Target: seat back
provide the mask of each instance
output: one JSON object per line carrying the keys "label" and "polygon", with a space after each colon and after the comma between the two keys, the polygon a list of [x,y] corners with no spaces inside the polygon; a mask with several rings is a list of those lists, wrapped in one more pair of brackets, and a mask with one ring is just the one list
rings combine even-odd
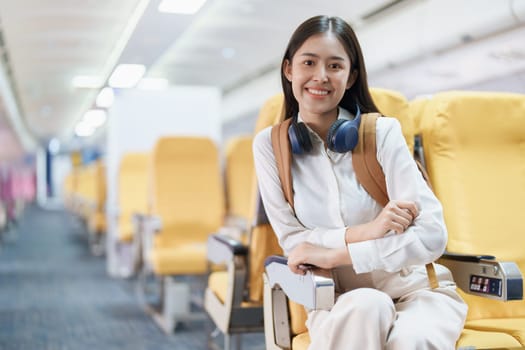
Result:
{"label": "seat back", "polygon": [[[71,170],[64,178],[62,193],[64,204],[66,209],[72,211],[73,207],[73,203],[76,189],[76,177],[77,173],[75,168],[72,168]],[[1,186],[1,180],[0,183]]]}
{"label": "seat back", "polygon": [[257,134],[258,132],[283,120],[284,116],[284,94],[280,93],[273,96],[266,101],[259,112],[255,127],[254,134]]}
{"label": "seat back", "polygon": [[421,134],[422,127],[421,123],[424,115],[425,115],[425,109],[430,98],[431,97],[423,96],[410,101],[408,105],[408,115],[412,122],[414,128],[414,132],[416,135]]}
{"label": "seat back", "polygon": [[[427,168],[435,193],[442,203],[449,236],[447,248],[450,252],[494,255],[501,261],[515,261],[523,272],[525,268],[525,238],[522,221],[525,193],[525,95],[500,93],[462,92],[449,92],[435,95],[427,104],[421,124]],[[462,294],[469,305],[468,319],[519,317],[525,316],[525,301],[503,302]]]}
{"label": "seat back", "polygon": [[85,201],[93,197],[92,193],[94,192],[93,185],[93,181],[91,181],[91,177],[89,175],[89,165],[83,165],[78,168],[78,180],[77,195],[81,200]]}
{"label": "seat back", "polygon": [[[258,190],[257,180],[254,172],[252,180],[252,187],[251,210],[252,216],[250,219],[252,226],[249,239],[249,259],[248,263],[249,271],[248,288],[250,301],[257,302],[262,302],[263,296],[263,283],[262,276],[264,269],[264,261],[268,255],[283,255],[276,236],[266,217]],[[282,120],[284,113],[284,98],[283,94],[277,94],[265,102],[260,111],[258,116],[254,133],[255,134],[267,127],[271,126]]]}
{"label": "seat back", "polygon": [[96,193],[95,196],[96,208],[95,221],[94,228],[97,233],[105,233],[107,230],[107,224],[105,210],[106,197],[107,193],[106,176],[106,169],[104,161],[100,159],[95,162],[94,168],[94,173],[96,186],[95,189]]}
{"label": "seat back", "polygon": [[85,166],[84,170],[85,172],[85,180],[87,181],[87,185],[85,194],[92,203],[97,210],[103,203],[105,199],[104,172],[104,166],[102,160],[98,160]]}
{"label": "seat back", "polygon": [[[216,232],[223,222],[225,212],[223,183],[221,174],[218,149],[211,139],[203,137],[163,137],[157,141],[152,155],[151,176],[151,194],[150,201],[152,214],[159,215],[162,221],[162,230],[155,238],[155,244],[179,244],[195,242],[206,242],[207,238],[210,233]],[[177,231],[183,234],[172,234]]]}
{"label": "seat back", "polygon": [[252,147],[253,136],[249,135],[234,137],[229,140],[226,146],[225,156],[226,160],[225,171],[226,199],[227,213],[228,218],[236,225],[243,228],[248,228],[248,224],[251,216],[251,192],[253,183],[254,169]]}
{"label": "seat back", "polygon": [[379,88],[371,88],[370,92],[375,103],[378,108],[380,113],[386,116],[397,118],[401,125],[403,135],[411,152],[413,153],[414,147],[414,137],[415,133],[414,126],[414,122],[412,118],[410,118],[409,111],[409,105],[405,96],[396,91]]}
{"label": "seat back", "polygon": [[148,213],[147,201],[149,188],[148,175],[148,169],[150,158],[147,153],[126,153],[121,159],[118,177],[118,197],[119,217],[118,224],[119,240],[124,241],[129,241],[133,238],[132,233],[132,217],[134,213]]}
{"label": "seat back", "polygon": [[96,209],[97,201],[97,186],[96,165],[93,163],[79,167],[78,172],[77,202],[80,203],[79,209],[81,211],[79,212],[80,216],[87,220],[89,219]]}

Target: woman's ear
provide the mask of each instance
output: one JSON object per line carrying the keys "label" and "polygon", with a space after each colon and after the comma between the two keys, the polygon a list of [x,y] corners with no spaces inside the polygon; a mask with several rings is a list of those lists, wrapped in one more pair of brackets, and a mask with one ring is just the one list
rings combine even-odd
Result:
{"label": "woman's ear", "polygon": [[350,75],[348,80],[346,89],[348,89],[352,87],[356,80],[358,76],[358,72],[357,70],[353,70]]}
{"label": "woman's ear", "polygon": [[287,59],[285,59],[283,63],[283,72],[287,80],[290,82],[292,81],[292,71],[291,62]]}

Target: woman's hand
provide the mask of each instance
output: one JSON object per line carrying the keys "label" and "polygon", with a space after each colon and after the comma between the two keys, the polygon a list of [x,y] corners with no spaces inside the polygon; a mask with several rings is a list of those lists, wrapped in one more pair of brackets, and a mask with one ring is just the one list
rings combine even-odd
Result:
{"label": "woman's hand", "polygon": [[294,248],[290,253],[288,257],[288,266],[292,272],[303,275],[310,269],[331,269],[336,266],[350,264],[351,260],[346,248],[327,248],[315,245],[307,242],[303,242]]}
{"label": "woman's hand", "polygon": [[416,204],[410,201],[390,201],[383,209],[377,217],[377,218],[370,223],[371,224],[369,228],[372,234],[378,238],[384,236],[387,232],[391,230],[398,234],[403,233],[419,214]]}
{"label": "woman's hand", "polygon": [[390,231],[400,234],[404,232],[413,222],[415,218],[420,214],[415,202],[409,201],[390,201],[382,210],[378,216],[373,221],[347,229],[345,239],[347,243],[353,243],[366,240],[371,240],[381,238]]}

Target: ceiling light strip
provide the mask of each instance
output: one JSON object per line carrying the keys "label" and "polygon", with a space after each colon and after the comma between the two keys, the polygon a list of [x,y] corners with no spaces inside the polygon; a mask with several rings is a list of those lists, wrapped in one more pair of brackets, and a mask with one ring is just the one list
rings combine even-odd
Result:
{"label": "ceiling light strip", "polygon": [[[150,0],[139,0],[139,1],[135,9],[132,13],[127,22],[125,27],[115,45],[114,48],[110,54],[102,73],[103,81],[106,81],[112,72],[133,33],[139,21],[144,13],[150,2]],[[75,123],[71,126],[73,128],[84,112],[91,107],[99,91],[94,91],[87,95],[77,113],[78,115]],[[63,136],[67,137],[72,135],[71,129],[66,131]]]}

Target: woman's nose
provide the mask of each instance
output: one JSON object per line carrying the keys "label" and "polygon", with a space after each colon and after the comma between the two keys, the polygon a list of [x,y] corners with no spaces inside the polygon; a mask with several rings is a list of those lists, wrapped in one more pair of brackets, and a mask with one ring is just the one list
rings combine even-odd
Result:
{"label": "woman's nose", "polygon": [[319,65],[315,71],[314,74],[314,80],[317,81],[326,82],[328,79],[327,75],[326,68],[320,65]]}

